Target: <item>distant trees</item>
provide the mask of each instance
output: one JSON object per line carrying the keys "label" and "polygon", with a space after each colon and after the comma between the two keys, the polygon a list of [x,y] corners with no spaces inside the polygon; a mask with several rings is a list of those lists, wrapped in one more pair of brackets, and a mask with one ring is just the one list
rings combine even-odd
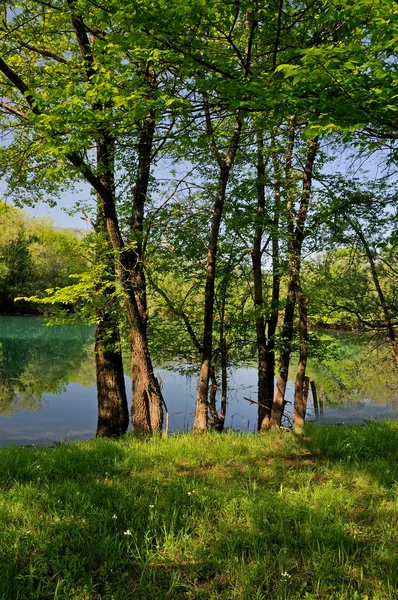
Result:
{"label": "distant trees", "polygon": [[0,202],[0,312],[7,313],[33,312],[41,309],[39,305],[33,305],[22,301],[15,303],[14,298],[21,296],[36,296],[45,298],[47,288],[64,287],[71,283],[70,275],[74,274],[78,275],[87,271],[88,263],[82,252],[82,239],[71,232],[54,228],[50,219],[32,219],[28,214],[9,205]]}

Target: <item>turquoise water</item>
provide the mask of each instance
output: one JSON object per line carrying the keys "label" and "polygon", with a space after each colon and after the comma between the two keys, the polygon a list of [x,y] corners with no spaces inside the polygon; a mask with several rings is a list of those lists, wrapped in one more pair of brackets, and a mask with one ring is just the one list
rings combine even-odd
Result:
{"label": "turquoise water", "polygon": [[[97,415],[93,345],[94,329],[84,326],[60,326],[44,327],[42,318],[0,316],[0,444],[27,444],[50,443],[64,439],[89,439],[95,435]],[[398,416],[393,374],[386,379],[386,365],[380,364],[378,373],[375,364],[368,361],[369,381],[366,385],[371,393],[367,394],[354,379],[358,368],[355,362],[359,352],[354,348],[347,350],[350,341],[339,341],[346,349],[344,360],[316,364],[311,374],[317,381],[319,394],[326,406],[323,420],[330,422],[356,422],[366,419]],[[170,414],[170,431],[190,429],[192,423],[197,379],[158,367],[156,373],[162,384],[163,392]],[[226,426],[245,431],[255,431],[257,419],[257,407],[246,402],[243,397],[256,398],[256,370],[252,368],[239,368],[230,375]],[[363,370],[358,372],[359,381],[366,383],[366,363],[361,362]],[[287,400],[292,401],[292,385],[289,381]],[[131,381],[126,375],[126,385],[130,397]],[[310,396],[307,417],[313,417]],[[374,396],[380,391],[380,403]],[[338,395],[341,402],[332,402]],[[374,391],[370,382],[376,383]],[[382,381],[384,386],[381,394]]]}

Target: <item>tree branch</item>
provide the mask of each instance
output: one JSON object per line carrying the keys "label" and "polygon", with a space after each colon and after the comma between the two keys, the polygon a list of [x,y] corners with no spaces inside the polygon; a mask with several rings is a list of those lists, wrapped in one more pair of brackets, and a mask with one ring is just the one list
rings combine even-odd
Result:
{"label": "tree branch", "polygon": [[56,61],[64,64],[68,64],[68,61],[62,57],[57,55],[54,53],[50,51],[43,49],[38,48],[24,42],[18,40],[17,42],[19,46],[20,46],[38,54],[45,57],[51,58]]}
{"label": "tree branch", "polygon": [[19,110],[5,102],[1,101],[0,102],[0,108],[2,108],[9,113],[13,114],[26,120],[28,119],[28,115]]}
{"label": "tree branch", "polygon": [[13,69],[0,57],[0,70],[5,76],[20,92],[25,98],[31,109],[34,114],[38,115],[39,111],[36,105],[33,97],[28,87],[25,83]]}

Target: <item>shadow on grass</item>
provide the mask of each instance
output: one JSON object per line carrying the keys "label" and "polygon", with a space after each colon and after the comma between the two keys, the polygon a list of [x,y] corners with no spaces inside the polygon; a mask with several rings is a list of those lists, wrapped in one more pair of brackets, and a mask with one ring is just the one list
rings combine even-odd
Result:
{"label": "shadow on grass", "polygon": [[[369,427],[354,433],[342,428],[312,433],[292,451],[292,439],[277,437],[277,452],[264,455],[261,438],[255,438],[255,448],[242,441],[240,454],[234,463],[222,445],[229,440],[217,441],[225,458],[207,456],[200,463],[198,447],[187,450],[187,440],[168,444],[98,442],[51,449],[10,449],[0,467],[4,492],[0,507],[0,597],[8,600],[64,598],[82,600],[173,599],[287,599],[396,599],[398,587],[397,532],[397,505],[394,495],[394,483],[377,474],[372,452],[378,435]],[[381,461],[390,462],[398,436],[387,424],[379,430],[385,441]],[[359,442],[355,456],[344,451],[353,443]],[[369,442],[370,454],[360,457]],[[213,442],[205,440],[207,454]]]}

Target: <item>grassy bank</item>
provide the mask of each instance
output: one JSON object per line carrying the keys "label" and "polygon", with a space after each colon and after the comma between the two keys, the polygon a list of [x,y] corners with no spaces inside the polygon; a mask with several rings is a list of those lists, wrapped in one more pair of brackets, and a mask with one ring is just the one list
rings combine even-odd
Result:
{"label": "grassy bank", "polygon": [[194,437],[188,434],[163,440],[140,441],[131,436],[117,442],[98,440],[53,448],[0,448],[0,599],[44,599],[241,599],[396,599],[398,595],[398,423],[389,422],[361,427],[308,427],[306,439],[298,440],[289,433],[262,436],[231,434]]}

